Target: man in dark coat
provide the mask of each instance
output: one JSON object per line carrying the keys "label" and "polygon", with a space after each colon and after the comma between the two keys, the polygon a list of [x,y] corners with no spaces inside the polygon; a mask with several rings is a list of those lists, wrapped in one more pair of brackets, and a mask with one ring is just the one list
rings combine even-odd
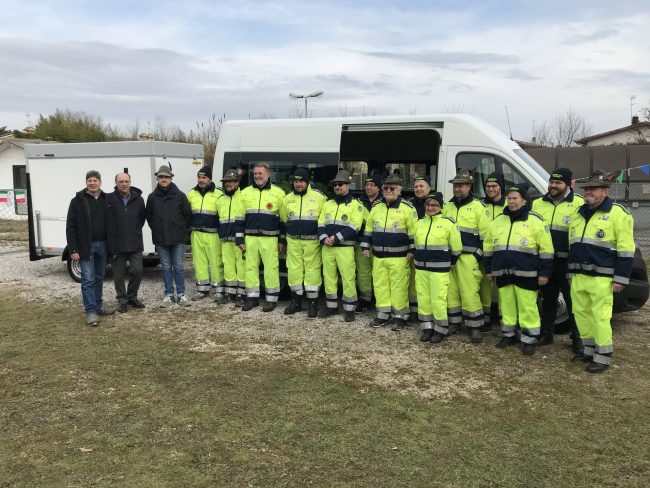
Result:
{"label": "man in dark coat", "polygon": [[[142,278],[143,264],[143,238],[142,229],[146,219],[145,212],[145,205],[141,190],[131,186],[131,179],[128,173],[118,173],[115,178],[115,191],[106,196],[106,215],[108,223],[108,236],[113,252],[112,267],[117,300],[119,305],[117,311],[121,313],[126,312],[129,304],[135,308],[144,308],[144,305],[137,297]],[[128,290],[125,284],[127,272],[127,262],[129,263],[128,278]]]}
{"label": "man in dark coat", "polygon": [[107,259],[112,251],[107,240],[107,221],[105,213],[105,195],[101,188],[101,174],[94,169],[86,173],[86,188],[78,192],[69,205],[66,222],[66,229],[67,251],[71,259],[80,263],[81,271],[81,289],[87,326],[97,326],[99,321],[98,315],[111,315],[115,311],[103,306],[103,283]]}
{"label": "man in dark coat", "polygon": [[185,295],[185,279],[183,262],[185,250],[185,245],[190,225],[191,211],[187,196],[172,182],[173,174],[168,166],[162,165],[156,174],[158,185],[148,197],[146,207],[146,219],[152,231],[152,240],[160,257],[163,274],[165,296],[161,304],[162,307],[169,307],[175,302],[182,306],[189,306],[190,302]]}

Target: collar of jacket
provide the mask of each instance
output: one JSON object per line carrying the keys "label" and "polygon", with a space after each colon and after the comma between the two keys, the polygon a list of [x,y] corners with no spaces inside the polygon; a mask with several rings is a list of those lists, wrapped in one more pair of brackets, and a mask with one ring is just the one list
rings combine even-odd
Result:
{"label": "collar of jacket", "polygon": [[255,188],[261,191],[267,189],[267,190],[271,188],[271,184],[270,177],[263,186],[258,186],[255,182],[253,185]]}
{"label": "collar of jacket", "polygon": [[490,205],[490,204],[498,206],[505,206],[506,196],[502,194],[501,198],[499,200],[495,201],[491,200],[490,198],[486,196],[482,200],[486,205]]}
{"label": "collar of jacket", "polygon": [[82,198],[84,197],[93,198],[97,198],[102,197],[106,194],[100,188],[99,193],[97,197],[95,197],[88,192],[87,188],[86,188],[77,193],[78,196]]}
{"label": "collar of jacket", "polygon": [[383,201],[383,197],[380,192],[375,199],[371,201],[367,195],[367,194],[363,193],[359,198],[360,201],[365,204],[368,203],[371,207]]}
{"label": "collar of jacket", "polygon": [[433,220],[438,218],[442,218],[442,211],[441,211],[436,214],[432,216],[430,216],[426,214],[425,215],[423,218],[427,218],[429,220]]}
{"label": "collar of jacket", "polygon": [[511,222],[520,221],[524,221],[528,219],[530,209],[529,209],[527,203],[521,207],[521,208],[514,212],[510,211],[508,207],[505,208],[503,213],[510,217]]}
{"label": "collar of jacket", "polygon": [[[575,196],[573,189],[570,189],[569,193],[561,200],[560,199],[560,203],[564,201],[572,202],[574,199],[574,194]],[[542,197],[542,201],[553,202],[553,199],[551,198],[549,192]]]}
{"label": "collar of jacket", "polygon": [[473,202],[474,198],[473,192],[470,191],[469,195],[465,198],[459,201],[457,201],[455,197],[453,197],[448,201],[455,205],[459,208],[467,204]]}
{"label": "collar of jacket", "polygon": [[215,191],[216,187],[214,182],[211,182],[205,189],[201,189],[199,185],[198,184],[193,188],[197,191],[202,195],[204,195],[208,192],[212,192]]}
{"label": "collar of jacket", "polygon": [[591,209],[587,203],[583,204],[578,210],[581,215],[587,220],[597,212],[600,211],[608,213],[610,212],[613,206],[613,201],[607,196],[599,206],[593,209]]}
{"label": "collar of jacket", "polygon": [[294,187],[293,192],[295,195],[302,196],[306,195],[310,188],[310,185],[308,184],[303,192],[297,192]]}
{"label": "collar of jacket", "polygon": [[[131,185],[130,192],[130,200],[134,199],[142,195],[142,190],[136,187],[132,186]],[[123,198],[121,194],[118,190],[116,186],[114,188],[114,195],[119,198]]]}
{"label": "collar of jacket", "polygon": [[177,186],[172,182],[166,189],[164,189],[158,185],[156,187],[156,193],[160,195],[165,196],[176,193],[178,190]]}
{"label": "collar of jacket", "polygon": [[397,197],[397,198],[394,202],[390,204],[384,199],[384,203],[386,204],[387,208],[397,208],[400,206],[402,199],[401,195]]}
{"label": "collar of jacket", "polygon": [[232,197],[239,189],[239,187],[237,187],[233,190],[231,191],[227,191],[224,187],[224,194],[227,196]]}
{"label": "collar of jacket", "polygon": [[348,194],[343,197],[340,197],[336,195],[334,197],[335,202],[338,204],[347,204],[351,202],[353,198],[352,194],[348,192]]}

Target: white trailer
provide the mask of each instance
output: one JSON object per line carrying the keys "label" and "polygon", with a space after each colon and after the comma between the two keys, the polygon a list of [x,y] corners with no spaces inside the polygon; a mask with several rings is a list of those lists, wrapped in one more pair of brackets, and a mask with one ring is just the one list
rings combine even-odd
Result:
{"label": "white trailer", "polygon": [[[66,219],[69,203],[78,191],[85,187],[85,175],[88,170],[98,170],[102,176],[102,189],[108,193],[114,191],[114,176],[120,172],[127,172],[131,177],[132,185],[142,190],[145,201],[156,186],[155,172],[163,164],[171,166],[175,184],[185,193],[196,185],[196,173],[203,163],[203,145],[152,141],[131,141],[127,142],[111,142],[25,145],[27,183],[30,261],[59,256],[68,263],[68,269],[73,279],[79,280],[79,270],[74,269],[66,248]],[[145,225],[143,230],[145,258],[156,256],[149,227]]]}

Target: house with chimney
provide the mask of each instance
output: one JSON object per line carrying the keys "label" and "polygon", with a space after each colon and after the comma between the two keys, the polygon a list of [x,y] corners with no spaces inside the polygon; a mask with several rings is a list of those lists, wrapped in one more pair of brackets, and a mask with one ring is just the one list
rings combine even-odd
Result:
{"label": "house with chimney", "polygon": [[640,121],[638,116],[633,116],[630,125],[616,129],[601,133],[592,135],[575,141],[578,145],[586,147],[593,146],[628,145],[629,144],[650,144],[650,121],[646,122]]}

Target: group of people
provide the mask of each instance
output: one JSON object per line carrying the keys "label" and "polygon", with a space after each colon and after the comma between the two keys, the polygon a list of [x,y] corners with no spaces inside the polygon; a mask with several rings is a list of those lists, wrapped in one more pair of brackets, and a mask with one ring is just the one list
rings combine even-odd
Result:
{"label": "group of people", "polygon": [[[552,344],[559,292],[564,295],[573,327],[574,361],[586,361],[588,372],[605,372],[612,357],[611,317],[613,296],[629,282],[634,254],[633,221],[630,211],[608,198],[609,179],[599,170],[582,183],[584,198],[573,192],[571,170],[558,167],[550,176],[548,193],[532,202],[526,183],[505,188],[504,175],[495,171],[484,180],[485,199],[473,195],[474,176],[463,168],[451,181],[454,196],[447,202],[439,192],[432,192],[428,175],[415,178],[413,199],[401,197],[403,182],[399,174],[368,176],[360,199],[350,193],[351,174],[341,169],[330,183],[334,194],[331,200],[311,185],[309,170],[298,167],[292,176],[292,190],[288,194],[270,181],[270,166],[261,161],[253,166],[253,184],[241,190],[239,171],[229,168],[221,179],[223,189],[214,185],[210,166],[199,169],[196,186],[186,195],[173,183],[170,167],[162,166],[156,174],[158,185],[144,203],[140,190],[131,186],[129,174],[117,174],[115,192],[104,195],[98,171],[88,171],[85,188],[71,201],[68,217],[67,231],[69,256],[81,263],[82,296],[88,325],[98,325],[98,316],[115,312],[102,305],[102,282],[107,256],[112,256],[119,313],[145,306],[136,298],[142,272],[142,227],[147,221],[162,265],[164,290],[161,306],[188,305],[192,302],[186,297],[183,263],[186,238],[190,230],[196,289],[191,301],[212,297],[220,305],[231,303],[246,312],[260,305],[260,274],[264,281],[264,312],[275,310],[280,292],[279,256],[286,251],[287,276],[292,298],[283,313],[290,315],[306,310],[309,318],[339,315],[339,282],[344,321],[351,322],[374,302],[376,314],[370,326],[401,330],[409,321],[420,320],[420,341],[438,343],[464,325],[472,343],[482,342],[482,332],[490,331],[493,285],[498,289],[501,336],[496,347],[503,348],[521,341],[523,355],[533,355],[538,345]],[[318,300],[322,284],[325,292],[325,307],[319,311]],[[128,289],[125,285],[126,262],[130,262]],[[541,318],[538,307],[538,295],[542,297]]]}

